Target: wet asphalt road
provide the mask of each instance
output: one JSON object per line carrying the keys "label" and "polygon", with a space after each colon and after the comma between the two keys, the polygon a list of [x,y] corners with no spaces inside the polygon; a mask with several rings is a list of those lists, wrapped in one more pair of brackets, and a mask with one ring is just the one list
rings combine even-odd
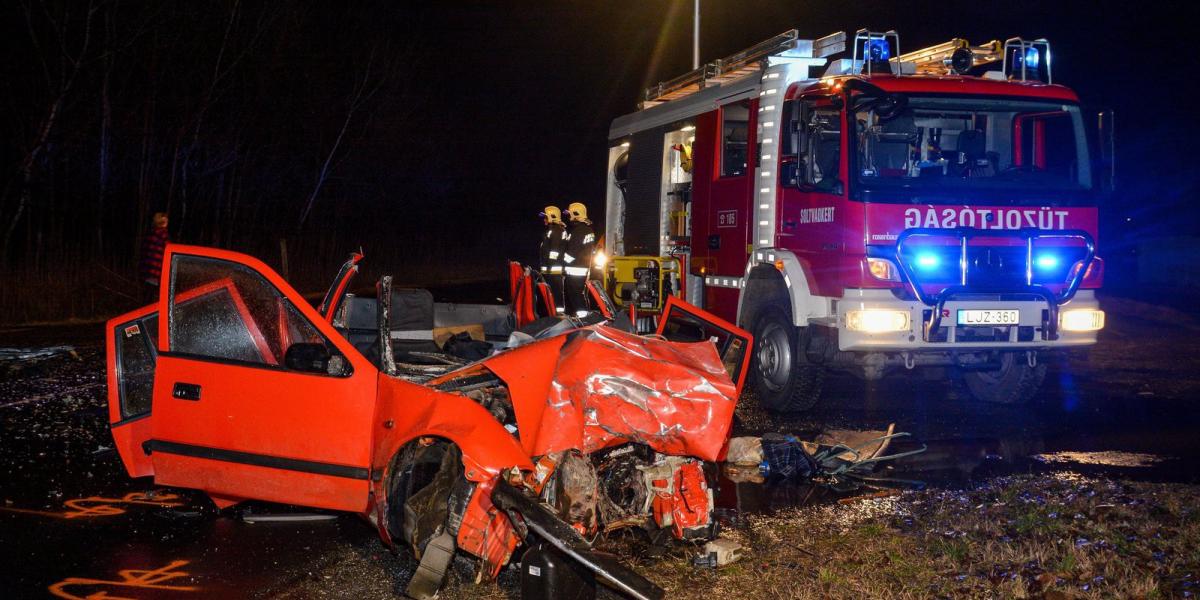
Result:
{"label": "wet asphalt road", "polygon": [[[0,597],[151,597],[385,597],[402,589],[413,563],[386,552],[367,523],[352,515],[318,515],[319,521],[251,523],[243,515],[314,513],[302,508],[252,504],[217,513],[204,496],[183,490],[156,488],[151,481],[128,479],[107,433],[100,324],[66,327],[0,330],[0,346],[76,345],[79,357],[65,356],[17,366],[0,364],[0,565]],[[927,453],[896,463],[881,475],[952,487],[1000,474],[1067,469],[1125,478],[1200,483],[1200,417],[1191,400],[1200,385],[1193,340],[1200,325],[1176,314],[1134,303],[1108,303],[1110,323],[1143,322],[1134,328],[1112,327],[1090,359],[1053,364],[1040,397],[1028,407],[983,406],[958,397],[950,385],[903,374],[870,385],[840,377],[829,382],[825,401],[813,412],[792,418],[771,417],[753,408],[751,397],[737,415],[739,434],[783,431],[801,435],[832,429],[883,429],[890,421],[914,436],[894,449],[928,445]],[[719,494],[728,507],[752,511],[837,496],[805,486],[770,488],[744,484]],[[339,570],[341,563],[370,565],[364,572]]]}

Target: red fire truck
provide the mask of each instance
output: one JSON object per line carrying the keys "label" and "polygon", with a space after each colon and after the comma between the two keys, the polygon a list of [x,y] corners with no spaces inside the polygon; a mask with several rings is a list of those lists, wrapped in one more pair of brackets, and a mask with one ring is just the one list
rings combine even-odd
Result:
{"label": "red fire truck", "polygon": [[1103,279],[1103,262],[1096,254],[1097,198],[1112,182],[1112,114],[1084,111],[1074,91],[1052,82],[1049,42],[1016,38],[976,46],[961,38],[901,55],[899,34],[859,30],[851,41],[844,32],[808,41],[793,30],[647,90],[636,112],[616,118],[610,129],[605,254],[654,267],[670,259],[681,266],[669,291],[753,332],[756,342],[751,377],[759,400],[771,411],[809,409],[819,397],[825,372],[836,368],[873,380],[900,369],[940,369],[978,400],[1006,403],[1028,401],[1045,378],[1045,354],[1094,344],[1105,319],[1094,294]]}

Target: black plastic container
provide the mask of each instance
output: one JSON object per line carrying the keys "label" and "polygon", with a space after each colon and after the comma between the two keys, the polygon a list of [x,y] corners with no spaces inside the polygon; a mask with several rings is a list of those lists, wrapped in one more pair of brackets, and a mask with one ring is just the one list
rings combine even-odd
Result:
{"label": "black plastic container", "polygon": [[521,600],[594,600],[596,596],[596,585],[594,574],[553,547],[546,544],[538,544],[526,551],[521,560]]}

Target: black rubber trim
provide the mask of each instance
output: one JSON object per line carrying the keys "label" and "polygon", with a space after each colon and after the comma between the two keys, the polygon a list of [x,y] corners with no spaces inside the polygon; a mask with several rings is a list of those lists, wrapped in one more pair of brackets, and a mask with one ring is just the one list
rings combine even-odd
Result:
{"label": "black rubber trim", "polygon": [[184,456],[286,470],[353,479],[368,480],[370,475],[369,469],[334,464],[272,456],[158,440],[149,440],[142,445],[146,453],[160,452]]}
{"label": "black rubber trim", "polygon": [[152,413],[148,411],[143,413],[136,415],[120,419],[120,420],[110,423],[110,429],[121,426],[150,417]]}

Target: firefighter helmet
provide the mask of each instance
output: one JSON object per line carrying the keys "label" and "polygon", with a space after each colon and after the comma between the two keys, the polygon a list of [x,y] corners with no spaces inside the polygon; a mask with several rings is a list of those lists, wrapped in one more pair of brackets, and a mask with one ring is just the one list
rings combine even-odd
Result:
{"label": "firefighter helmet", "polygon": [[562,223],[562,217],[560,209],[555,206],[546,206],[543,210],[542,215],[548,223]]}
{"label": "firefighter helmet", "polygon": [[583,203],[575,202],[568,205],[568,211],[573,221],[588,221],[586,207]]}

